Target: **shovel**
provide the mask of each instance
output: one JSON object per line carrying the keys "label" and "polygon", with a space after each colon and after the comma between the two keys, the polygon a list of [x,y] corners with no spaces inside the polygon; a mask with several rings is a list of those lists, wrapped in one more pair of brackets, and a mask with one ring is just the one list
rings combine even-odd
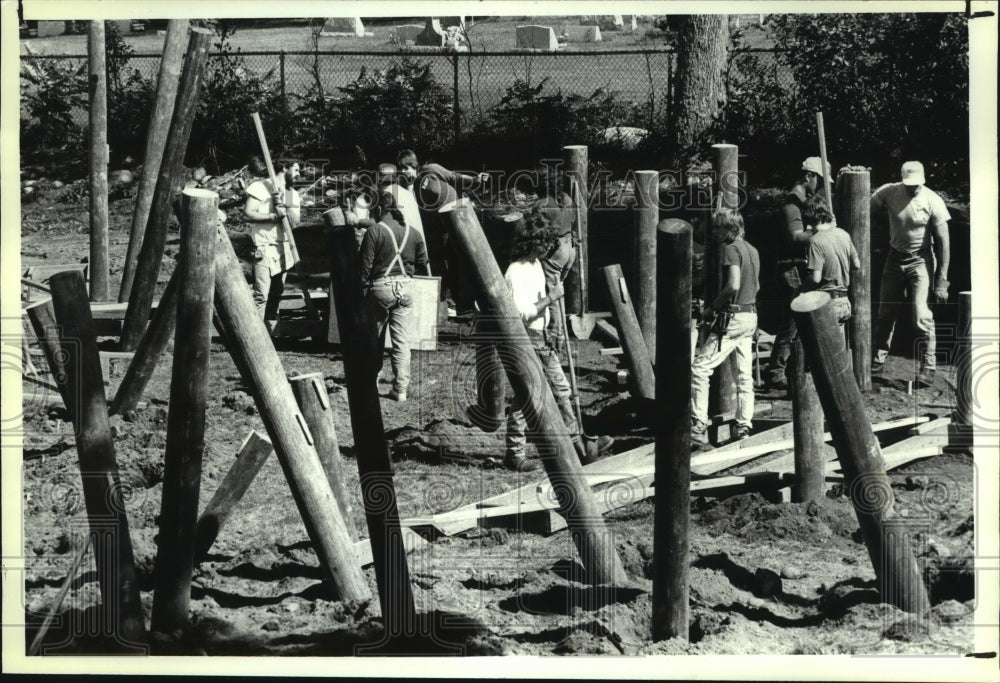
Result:
{"label": "shovel", "polygon": [[[567,356],[570,375],[570,381],[571,393],[574,404],[575,413],[580,436],[584,441],[595,442],[597,438],[584,433],[578,387],[576,379],[575,365],[572,352],[570,348],[568,336],[563,334],[563,342]],[[558,302],[560,314],[564,320],[566,319],[564,298],[560,298]]]}
{"label": "shovel", "polygon": [[[584,280],[588,273],[587,255],[582,243],[582,221],[585,209],[576,179],[571,177],[571,186],[573,202],[576,209],[576,218],[574,232],[574,241],[577,250],[578,278],[581,308],[583,308],[584,297]],[[579,315],[573,314],[568,316],[570,328],[575,338],[582,340],[590,338],[595,325],[595,319],[585,311],[581,310]],[[561,309],[565,320],[565,306],[561,304]]]}

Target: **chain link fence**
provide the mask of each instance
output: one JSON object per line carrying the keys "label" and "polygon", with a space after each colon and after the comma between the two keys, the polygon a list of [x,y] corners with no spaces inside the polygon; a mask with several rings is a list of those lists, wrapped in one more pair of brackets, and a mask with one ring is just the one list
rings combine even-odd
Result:
{"label": "chain link fence", "polygon": [[[429,64],[434,78],[450,93],[457,110],[455,134],[456,141],[466,127],[500,103],[506,91],[519,80],[535,85],[545,80],[547,91],[588,98],[598,91],[614,94],[622,103],[631,104],[641,117],[635,124],[650,127],[670,119],[676,54],[670,50],[532,52],[527,51],[452,53],[401,50],[392,52],[238,52],[210,55],[211,59],[235,59],[246,72],[274,85],[279,89],[286,111],[294,111],[296,104],[316,86],[316,74],[326,96],[337,96],[341,88],[357,79],[362,70],[383,70],[404,58]],[[22,71],[46,60],[86,72],[86,55],[21,55]],[[129,57],[127,71],[135,70],[145,79],[155,85],[160,58],[159,54],[134,54]],[[771,65],[784,88],[794,89],[794,77],[776,58],[773,50],[758,50],[762,62]],[[72,118],[81,125],[87,121],[87,110],[77,107]],[[728,80],[732,82],[739,60],[732,59]]]}

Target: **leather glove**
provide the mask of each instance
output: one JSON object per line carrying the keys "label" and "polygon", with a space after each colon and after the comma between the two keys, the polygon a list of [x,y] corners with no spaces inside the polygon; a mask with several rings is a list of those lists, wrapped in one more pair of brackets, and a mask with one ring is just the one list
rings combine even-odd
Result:
{"label": "leather glove", "polygon": [[922,305],[918,303],[915,310],[916,321],[915,321],[917,328],[926,333],[933,329],[934,323],[933,315],[931,311],[926,305]]}
{"label": "leather glove", "polygon": [[948,297],[949,281],[941,277],[935,278],[935,283],[933,292],[935,303],[947,303]]}

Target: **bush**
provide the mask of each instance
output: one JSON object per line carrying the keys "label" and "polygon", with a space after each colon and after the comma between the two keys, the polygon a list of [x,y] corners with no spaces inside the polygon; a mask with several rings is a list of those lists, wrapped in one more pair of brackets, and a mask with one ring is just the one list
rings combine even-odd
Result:
{"label": "bush", "polygon": [[409,58],[404,58],[383,70],[370,70],[363,68],[356,80],[338,89],[344,96],[337,99],[334,105],[337,111],[337,152],[360,147],[368,157],[394,159],[400,149],[413,148],[419,150],[422,157],[432,157],[451,147],[453,140],[453,108],[450,94],[434,77],[429,63],[420,63]]}
{"label": "bush", "polygon": [[575,94],[565,95],[560,90],[545,92],[549,79],[545,78],[536,84],[520,79],[507,89],[499,102],[474,124],[472,133],[478,152],[489,164],[504,167],[533,167],[540,158],[559,158],[563,146],[571,144],[599,145],[603,143],[601,131],[615,125],[634,125],[644,120],[642,108],[634,103],[620,101],[613,92],[600,87],[587,97]]}
{"label": "bush", "polygon": [[36,59],[31,61],[23,60],[21,66],[21,95],[22,103],[21,148],[23,152],[38,152],[81,147],[83,127],[74,120],[73,111],[82,107],[86,111],[87,60],[83,59],[79,64],[55,59]]}
{"label": "bush", "polygon": [[116,22],[105,22],[105,38],[108,102],[108,143],[115,158],[120,160],[126,157],[140,158],[144,155],[151,111],[155,95],[153,81],[144,77],[137,69],[129,68],[130,61],[135,52],[122,37]]}
{"label": "bush", "polygon": [[261,77],[247,69],[239,49],[233,49],[229,43],[229,38],[235,30],[229,23],[218,22],[214,27],[219,37],[214,45],[217,55],[209,59],[187,153],[187,165],[207,164],[215,173],[244,164],[248,155],[259,153],[260,147],[251,116],[254,111],[259,112],[267,132],[270,151],[274,154],[281,148],[286,134],[286,128],[279,84],[273,77],[276,66]]}

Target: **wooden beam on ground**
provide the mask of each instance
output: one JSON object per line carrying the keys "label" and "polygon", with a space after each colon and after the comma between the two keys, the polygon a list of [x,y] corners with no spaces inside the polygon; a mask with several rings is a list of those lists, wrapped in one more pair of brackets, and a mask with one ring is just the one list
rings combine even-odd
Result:
{"label": "wooden beam on ground", "polygon": [[[606,320],[599,318],[595,319],[595,329],[600,331],[602,333],[611,341],[616,344],[620,344],[620,337],[616,328]],[[599,314],[591,314],[593,317]]]}

